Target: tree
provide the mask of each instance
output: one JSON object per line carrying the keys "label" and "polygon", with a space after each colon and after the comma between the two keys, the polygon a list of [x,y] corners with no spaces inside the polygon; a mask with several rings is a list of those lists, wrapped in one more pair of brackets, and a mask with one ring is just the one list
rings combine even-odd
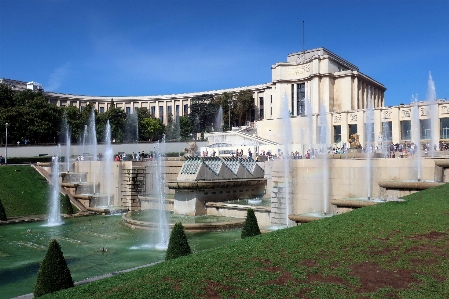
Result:
{"label": "tree", "polygon": [[238,125],[244,125],[248,119],[251,114],[251,110],[254,106],[254,101],[253,94],[251,90],[242,90],[237,93],[236,98],[236,102],[235,111],[238,117]]}
{"label": "tree", "polygon": [[5,210],[3,205],[0,199],[0,221],[7,221],[7,218]]}
{"label": "tree", "polygon": [[40,266],[37,276],[36,284],[34,290],[34,296],[37,297],[60,290],[69,288],[74,286],[73,280],[60,246],[56,240],[52,239],[49,244],[47,252]]}
{"label": "tree", "polygon": [[152,117],[150,117],[145,119],[144,118],[143,125],[145,127],[141,128],[146,130],[150,140],[151,141],[159,139],[162,134],[164,130],[164,127],[162,123],[159,119]]}
{"label": "tree", "polygon": [[230,130],[232,125],[237,119],[235,115],[235,109],[233,109],[234,103],[234,98],[233,100],[234,95],[231,93],[226,92],[221,95],[215,97],[214,102],[222,107],[223,113],[223,131]]}
{"label": "tree", "polygon": [[179,140],[180,136],[180,117],[174,118],[172,114],[168,114],[167,126],[165,128],[166,140]]}
{"label": "tree", "polygon": [[251,237],[253,236],[260,235],[261,234],[255,214],[253,209],[247,209],[247,214],[243,228],[242,227],[241,238],[243,239],[247,237]]}
{"label": "tree", "polygon": [[111,138],[116,140],[118,142],[122,142],[123,140],[123,132],[124,124],[126,120],[126,114],[121,108],[117,108],[114,103],[113,99],[111,99],[111,102],[108,110],[105,114],[105,119],[109,119],[109,121],[111,128]]}
{"label": "tree", "polygon": [[7,85],[2,83],[1,85],[0,83],[0,107],[5,108],[15,107],[14,106],[14,99],[13,101],[14,94],[13,90]]}
{"label": "tree", "polygon": [[[144,123],[144,119],[149,118],[152,116],[150,112],[146,107],[141,107],[143,108],[138,108],[136,109],[137,113],[138,123],[139,128],[145,128]],[[151,137],[148,133],[148,131],[144,129],[139,129],[139,141],[148,141]]]}
{"label": "tree", "polygon": [[179,117],[180,128],[180,132],[181,140],[184,141],[185,141],[191,138],[192,128],[192,124],[190,118],[187,116],[183,116]]}
{"label": "tree", "polygon": [[72,143],[76,142],[81,139],[84,129],[84,124],[82,121],[81,114],[80,110],[76,107],[72,105],[68,105],[70,106],[62,107],[64,110],[66,114],[67,120],[67,124],[69,125],[71,132],[71,141]]}
{"label": "tree", "polygon": [[182,256],[191,255],[191,250],[187,238],[184,231],[184,228],[181,222],[175,223],[175,225],[171,233],[165,259],[166,260],[174,259]]}
{"label": "tree", "polygon": [[191,99],[190,112],[189,117],[193,125],[193,129],[194,133],[204,132],[207,128],[209,126],[214,123],[216,114],[217,114],[219,108],[218,104],[214,102],[214,96],[209,94],[203,94],[205,95],[196,96]]}

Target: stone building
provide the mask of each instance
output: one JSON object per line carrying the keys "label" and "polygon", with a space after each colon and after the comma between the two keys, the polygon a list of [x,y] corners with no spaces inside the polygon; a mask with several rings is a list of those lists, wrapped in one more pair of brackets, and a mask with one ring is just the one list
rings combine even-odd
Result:
{"label": "stone building", "polygon": [[[440,140],[449,139],[449,105],[444,100],[434,101],[430,104],[423,102],[412,105],[404,105],[392,107],[385,107],[384,96],[386,89],[382,84],[359,71],[358,67],[323,47],[289,54],[285,62],[278,62],[271,66],[272,81],[264,84],[227,89],[178,94],[147,96],[92,96],[45,92],[51,103],[60,106],[73,105],[81,109],[91,102],[100,113],[108,110],[112,98],[116,106],[128,113],[133,113],[136,108],[145,107],[156,117],[167,123],[168,115],[183,116],[189,113],[191,99],[198,95],[206,94],[219,95],[225,93],[236,93],[242,90],[252,90],[254,99],[254,106],[251,116],[251,123],[257,126],[258,137],[280,143],[285,142],[282,138],[286,118],[288,118],[292,133],[289,142],[304,147],[319,143],[321,127],[326,126],[326,144],[336,146],[347,146],[351,134],[358,133],[361,145],[369,140],[377,144],[380,138],[384,141],[398,143],[412,140],[413,131],[423,139],[436,144]],[[26,83],[14,80],[0,79],[4,82],[9,81],[26,89]],[[373,106],[372,115],[368,113]],[[325,118],[319,117],[325,113]]]}

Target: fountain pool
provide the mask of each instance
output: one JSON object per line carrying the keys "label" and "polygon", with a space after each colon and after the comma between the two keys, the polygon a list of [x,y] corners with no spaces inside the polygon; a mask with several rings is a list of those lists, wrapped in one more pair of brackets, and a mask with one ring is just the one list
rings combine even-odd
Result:
{"label": "fountain pool", "polygon": [[[45,227],[43,222],[17,224],[2,226],[0,233],[2,244],[0,251],[0,299],[22,295],[33,291],[39,264],[45,255],[50,239],[55,238],[61,246],[71,272],[74,281],[79,281],[87,278],[164,260],[165,251],[156,250],[149,244],[148,235],[151,231],[130,228],[124,225],[120,215],[115,216],[94,216],[64,219],[65,225],[50,227]],[[241,230],[228,230],[230,231],[199,233],[187,233],[190,246],[193,252],[197,252],[236,241],[240,239]],[[107,252],[101,252],[101,247],[107,248]]]}

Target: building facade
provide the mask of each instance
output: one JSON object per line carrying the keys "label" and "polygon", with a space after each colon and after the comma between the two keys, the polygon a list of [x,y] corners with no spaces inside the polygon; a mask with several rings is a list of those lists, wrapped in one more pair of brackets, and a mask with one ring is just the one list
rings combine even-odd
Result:
{"label": "building facade", "polygon": [[[385,108],[384,95],[386,88],[380,83],[359,71],[358,67],[324,48],[317,48],[289,54],[286,62],[279,62],[271,66],[272,78],[271,82],[258,85],[191,93],[150,96],[91,96],[44,92],[50,102],[58,106],[72,105],[81,109],[91,102],[100,113],[107,111],[112,99],[117,107],[122,108],[127,114],[134,113],[136,108],[145,107],[156,117],[167,123],[168,115],[183,116],[189,114],[192,97],[204,94],[219,95],[226,93],[236,93],[242,90],[252,90],[254,100],[254,107],[251,119],[257,127],[257,133],[260,137],[279,143],[285,142],[279,133],[284,131],[285,119],[289,118],[289,124],[292,129],[291,143],[306,145],[322,143],[323,126],[326,127],[326,144],[339,146],[348,145],[351,134],[358,133],[361,145],[369,142],[377,143],[381,137],[383,141],[398,143],[412,141],[417,136],[422,140],[428,140],[434,143],[440,140],[449,140],[449,104],[443,100],[435,101],[429,104],[424,102]],[[15,80],[1,79],[0,83],[5,83],[18,89],[42,89],[41,85],[34,82],[27,83]]]}

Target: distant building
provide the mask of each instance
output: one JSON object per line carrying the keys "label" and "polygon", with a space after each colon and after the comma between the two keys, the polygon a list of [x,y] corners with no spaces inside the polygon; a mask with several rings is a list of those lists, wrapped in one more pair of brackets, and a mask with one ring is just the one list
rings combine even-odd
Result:
{"label": "distant building", "polygon": [[[191,98],[203,94],[220,95],[224,93],[236,93],[242,90],[249,90],[253,92],[254,104],[250,121],[257,123],[258,136],[281,144],[284,123],[281,118],[288,112],[292,129],[291,143],[308,147],[312,144],[320,144],[320,129],[323,125],[318,118],[324,111],[326,115],[326,143],[335,146],[347,145],[351,134],[357,133],[361,144],[365,145],[368,140],[378,145],[381,138],[383,142],[411,142],[412,115],[419,115],[420,136],[422,140],[436,141],[440,139],[449,139],[449,103],[443,100],[436,101],[432,107],[422,101],[416,105],[402,105],[394,107],[385,107],[384,96],[386,89],[384,85],[359,71],[358,67],[323,47],[289,54],[286,62],[278,62],[271,66],[272,81],[264,84],[227,89],[178,94],[147,96],[94,96],[44,92],[50,102],[59,106],[73,105],[81,109],[91,102],[100,113],[107,111],[112,98],[118,108],[122,108],[127,113],[134,113],[136,108],[145,107],[156,117],[167,123],[168,115],[183,116],[190,112]],[[40,84],[32,82],[26,83],[14,80],[1,79],[0,83],[5,83],[17,90],[23,89],[44,90]],[[371,105],[375,109],[371,116],[366,113]],[[431,115],[435,115],[436,121],[429,122]],[[419,114],[413,111],[419,108]],[[430,134],[430,125],[434,128]],[[370,132],[369,139],[366,132]]]}
{"label": "distant building", "polygon": [[26,82],[15,80],[0,78],[0,84],[5,84],[15,91],[19,91],[27,89],[37,91],[44,91],[43,87],[42,85],[38,83],[33,81],[29,82]]}

